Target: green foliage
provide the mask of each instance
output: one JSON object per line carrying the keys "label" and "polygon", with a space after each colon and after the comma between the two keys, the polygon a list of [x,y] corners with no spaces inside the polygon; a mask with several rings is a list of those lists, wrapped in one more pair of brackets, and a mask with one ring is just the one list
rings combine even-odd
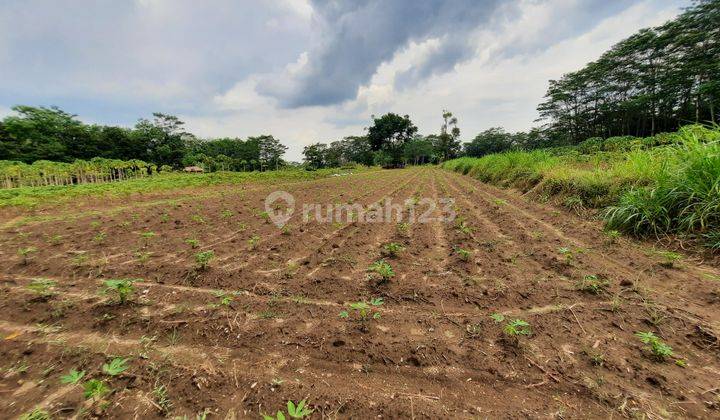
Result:
{"label": "green foliage", "polygon": [[395,274],[391,266],[384,260],[382,259],[375,262],[368,267],[368,271],[376,274],[380,276],[383,281],[389,281]]}
{"label": "green foliage", "polygon": [[55,293],[51,290],[56,286],[56,282],[48,279],[40,278],[36,278],[31,281],[27,288],[28,289],[36,293],[42,297],[52,296]]}
{"label": "green foliage", "polygon": [[[292,401],[287,401],[287,411],[290,418],[299,419],[303,418],[308,417],[312,414],[314,410],[308,408],[306,404],[306,400],[303,399],[296,404]],[[278,411],[275,417],[263,414],[263,420],[285,420],[286,418],[282,411]]]}
{"label": "green foliage", "polygon": [[671,347],[666,344],[658,337],[654,333],[650,332],[638,332],[635,334],[640,340],[640,341],[649,346],[645,349],[649,350],[653,358],[658,361],[662,362],[668,357],[673,356],[673,351]]}
{"label": "green foliage", "polygon": [[454,250],[455,252],[461,260],[466,262],[469,261],[472,255],[472,252],[468,250],[459,247],[455,247]]}
{"label": "green foliage", "polygon": [[505,320],[505,316],[502,314],[498,313],[494,313],[490,315],[491,319],[493,319],[496,323],[500,323],[504,321]]}
{"label": "green foliage", "polygon": [[110,392],[110,390],[105,383],[101,380],[95,379],[91,379],[83,384],[84,392],[84,397],[87,399],[98,399],[102,397]]}
{"label": "green foliage", "polygon": [[215,258],[215,254],[213,250],[209,250],[201,252],[195,254],[195,259],[197,268],[201,270],[206,270],[209,266],[210,262]]}
{"label": "green foliage", "polygon": [[52,417],[48,411],[39,407],[37,407],[32,410],[28,412],[21,415],[17,420],[51,420]]}
{"label": "green foliage", "polygon": [[579,281],[577,285],[578,289],[592,294],[599,294],[605,292],[610,283],[605,279],[600,278],[596,275],[586,275]]}
{"label": "green foliage", "polygon": [[66,375],[61,376],[60,381],[63,384],[72,384],[74,385],[79,383],[85,375],[85,371],[78,371],[72,368],[69,373]]}
{"label": "green foliage", "polygon": [[254,235],[249,238],[248,241],[248,245],[250,250],[252,250],[256,249],[260,241],[260,237],[258,235]]}
{"label": "green foliage", "polygon": [[[374,298],[368,302],[362,301],[351,303],[347,305],[350,310],[357,314],[360,321],[364,322],[370,319],[378,319],[382,316],[379,311],[373,311],[373,307],[377,308],[385,303],[382,298]],[[350,316],[350,312],[346,311],[340,311],[340,317],[347,320]]]}
{"label": "green foliage", "polygon": [[507,322],[503,330],[505,334],[512,337],[516,337],[521,335],[526,336],[531,335],[531,331],[530,324],[523,320],[519,319],[515,319]]}
{"label": "green foliage", "polygon": [[19,248],[17,252],[22,258],[22,264],[24,265],[28,265],[29,255],[37,252],[37,248],[33,246],[29,246],[31,247]]}
{"label": "green foliage", "polygon": [[135,290],[133,284],[134,280],[128,279],[112,279],[103,281],[104,289],[104,293],[109,294],[116,295],[118,299],[118,303],[122,304],[126,303],[131,296]]}
{"label": "green foliage", "polygon": [[114,358],[109,363],[103,364],[102,369],[105,374],[112,376],[116,376],[128,369],[127,363],[127,359],[121,358]]}
{"label": "green foliage", "polygon": [[382,254],[390,257],[394,257],[396,256],[406,248],[401,244],[395,242],[391,242],[384,245],[382,250]]}
{"label": "green foliage", "polygon": [[192,238],[186,238],[184,242],[189,245],[194,249],[199,247],[200,243],[199,240]]}

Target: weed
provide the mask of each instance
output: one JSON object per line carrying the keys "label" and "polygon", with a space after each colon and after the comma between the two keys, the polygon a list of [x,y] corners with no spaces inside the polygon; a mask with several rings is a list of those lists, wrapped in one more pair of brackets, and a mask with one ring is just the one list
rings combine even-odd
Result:
{"label": "weed", "polygon": [[35,247],[33,246],[29,246],[31,247],[19,248],[17,252],[22,258],[22,262],[23,266],[28,264],[30,254],[36,253],[39,250]]}
{"label": "weed", "polygon": [[127,363],[127,359],[121,358],[114,358],[109,363],[103,364],[102,369],[105,374],[112,376],[116,376],[128,369]]}
{"label": "weed", "polygon": [[617,243],[621,237],[623,235],[617,230],[609,229],[604,231],[604,233],[607,237],[608,239],[608,243],[613,244]]}
{"label": "weed", "polygon": [[661,256],[664,260],[659,263],[662,267],[669,268],[674,268],[676,263],[682,259],[682,255],[674,252],[666,251],[658,251],[657,254]]}
{"label": "weed", "polygon": [[605,291],[609,285],[609,281],[600,278],[596,275],[586,275],[577,284],[577,288],[582,291],[593,294],[597,295]]}
{"label": "weed", "polygon": [[386,282],[396,275],[395,274],[391,266],[386,261],[382,259],[375,262],[368,267],[368,271],[376,274],[380,276],[382,281]]}
{"label": "weed", "polygon": [[155,403],[160,407],[160,411],[164,414],[168,413],[172,407],[172,404],[168,396],[167,388],[163,385],[160,384],[155,386],[152,391]]}
{"label": "weed", "polygon": [[391,242],[384,245],[382,250],[381,253],[382,254],[389,257],[395,257],[406,248],[404,246],[400,244],[395,242]]}
{"label": "weed", "polygon": [[496,206],[502,206],[507,205],[507,201],[500,199],[494,199],[493,202]]}
{"label": "weed", "polygon": [[17,420],[51,420],[51,416],[48,411],[39,407],[37,407],[32,410],[28,412],[21,415]]}
{"label": "weed", "polygon": [[260,237],[258,235],[254,235],[249,239],[248,240],[248,245],[250,250],[255,250],[257,247],[260,241]]}
{"label": "weed", "polygon": [[108,235],[104,232],[98,232],[93,239],[93,241],[99,244],[103,243],[105,240],[107,236]]}
{"label": "weed", "polygon": [[151,252],[143,251],[138,251],[134,253],[134,257],[138,264],[142,266],[144,266],[149,260],[152,255],[152,253]]}
{"label": "weed", "polygon": [[210,250],[201,252],[195,254],[195,260],[197,269],[202,270],[206,270],[209,266],[210,262],[215,258],[215,254],[213,250]]}
{"label": "weed", "polygon": [[192,238],[186,238],[184,242],[189,245],[194,249],[198,248],[200,244],[199,240]]}
{"label": "weed", "polygon": [[85,371],[78,371],[72,368],[69,373],[69,374],[61,376],[60,381],[63,384],[72,384],[74,385],[79,383],[85,375]]}
{"label": "weed", "polygon": [[461,260],[466,262],[469,261],[472,254],[472,252],[468,250],[459,247],[455,247],[454,251],[458,256]]}
{"label": "weed", "polygon": [[[287,410],[288,414],[291,418],[300,419],[310,416],[313,411],[306,406],[306,400],[302,400],[296,404],[292,401],[287,401]],[[278,411],[274,417],[263,414],[263,420],[285,420],[286,418],[282,411]]]}
{"label": "weed", "polygon": [[112,294],[117,295],[119,305],[120,304],[125,304],[134,292],[134,288],[133,284],[134,280],[128,279],[112,279],[110,280],[106,280],[103,282],[105,294]]}
{"label": "weed", "polygon": [[405,222],[401,222],[396,225],[397,232],[401,235],[403,236],[407,236],[409,232],[409,227],[411,226],[407,223]]}
{"label": "weed", "polygon": [[494,313],[489,316],[497,323],[500,323],[504,321],[505,320],[505,316],[502,314],[498,313]]}
{"label": "weed", "polygon": [[31,282],[26,288],[38,294],[41,297],[49,297],[55,294],[52,290],[56,285],[56,282],[48,279],[40,278],[35,278]]}
{"label": "weed", "polygon": [[221,216],[224,219],[230,218],[234,216],[234,213],[231,211],[226,209],[222,211]]}
{"label": "weed", "polygon": [[647,345],[646,349],[650,351],[652,357],[656,360],[660,362],[664,361],[668,357],[673,356],[673,351],[671,347],[663,342],[661,339],[651,332],[637,332],[635,335],[639,338],[641,342]]}
{"label": "weed", "polygon": [[83,384],[84,392],[84,397],[87,399],[98,399],[103,396],[109,393],[110,390],[105,383],[101,380],[95,379],[91,379]]}
{"label": "weed", "polygon": [[571,210],[576,213],[580,213],[585,207],[585,203],[581,197],[574,195],[573,196],[569,196],[563,201],[563,205],[567,208]]}

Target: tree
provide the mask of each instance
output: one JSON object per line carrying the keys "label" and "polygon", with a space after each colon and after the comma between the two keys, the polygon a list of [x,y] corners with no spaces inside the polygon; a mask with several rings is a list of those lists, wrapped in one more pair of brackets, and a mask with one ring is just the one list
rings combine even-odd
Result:
{"label": "tree", "polygon": [[412,123],[408,115],[402,116],[393,113],[389,113],[377,118],[373,117],[373,125],[369,127],[367,136],[370,146],[373,151],[382,151],[390,158],[383,160],[392,165],[396,165],[401,163],[404,144],[416,134],[418,130],[416,126]]}
{"label": "tree", "polygon": [[464,152],[467,156],[478,157],[488,154],[497,153],[513,148],[514,144],[512,134],[508,133],[501,127],[494,127],[480,133],[470,142],[464,144]]}
{"label": "tree", "polygon": [[278,169],[282,159],[281,158],[287,149],[287,146],[282,145],[280,142],[271,135],[264,135],[253,138],[257,140],[259,148],[259,161],[261,165],[261,170],[270,167],[274,169]]}
{"label": "tree", "polygon": [[147,145],[148,155],[149,159],[158,166],[167,165],[176,168],[180,167],[185,151],[185,140],[194,137],[183,131],[182,127],[184,123],[174,116],[158,113],[153,113],[154,118],[152,121],[144,119],[139,120],[135,127],[133,134],[135,142]]}
{"label": "tree", "polygon": [[459,138],[460,130],[457,126],[457,118],[450,112],[446,110],[443,110],[442,118],[443,118],[440,135],[436,137],[434,146],[440,160],[443,161],[457,157],[457,156],[461,149],[461,144]]}
{"label": "tree", "polygon": [[303,151],[304,159],[305,163],[309,166],[316,169],[324,168],[326,165],[326,161],[327,145],[322,143],[316,143],[304,147]]}
{"label": "tree", "polygon": [[435,149],[430,138],[420,136],[416,136],[405,144],[404,151],[404,158],[406,162],[411,163],[415,165],[428,163],[434,160],[435,156]]}

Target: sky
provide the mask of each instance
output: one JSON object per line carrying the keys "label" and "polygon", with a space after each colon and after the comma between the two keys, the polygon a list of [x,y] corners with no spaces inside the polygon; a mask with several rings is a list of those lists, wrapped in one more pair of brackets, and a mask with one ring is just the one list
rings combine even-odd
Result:
{"label": "sky", "polygon": [[3,0],[0,4],[0,117],[8,114],[14,105],[57,106],[88,123],[129,126],[157,111],[176,115],[186,122],[187,130],[201,137],[244,137],[270,133],[290,147],[285,158],[300,162],[304,145],[333,141],[349,135],[361,135],[373,116],[391,112],[409,115],[424,135],[439,132],[443,108],[457,115],[462,139],[469,141],[479,132],[498,125],[510,131],[526,130],[536,125],[537,111],[550,79],[556,79],[594,60],[615,43],[644,27],[659,25],[677,15],[691,0],[246,0]]}

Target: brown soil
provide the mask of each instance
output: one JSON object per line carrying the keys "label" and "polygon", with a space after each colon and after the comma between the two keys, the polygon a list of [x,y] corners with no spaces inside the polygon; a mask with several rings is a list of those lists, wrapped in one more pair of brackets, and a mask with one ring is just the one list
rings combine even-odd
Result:
{"label": "brown soil", "polygon": [[[257,418],[284,408],[288,400],[308,399],[314,418],[601,418],[616,416],[656,418],[718,418],[720,412],[720,270],[687,257],[668,268],[662,256],[640,243],[623,238],[611,243],[599,224],[527,200],[515,192],[498,189],[433,167],[371,172],[281,185],[301,203],[377,203],[390,196],[395,204],[410,199],[453,197],[459,221],[410,224],[404,232],[393,223],[302,223],[302,212],[296,211],[284,232],[262,218],[265,197],[279,185],[249,185],[201,190],[178,201],[171,196],[134,197],[132,201],[86,204],[76,211],[44,209],[41,219],[19,225],[17,212],[0,219],[0,362],[0,418],[14,418],[40,405],[56,417],[154,418],[209,413],[208,418]],[[72,369],[86,371],[85,379],[103,379],[112,392],[97,400],[85,400],[82,386],[62,384],[60,378]],[[340,318],[348,303],[383,297],[379,319]],[[134,295],[125,305],[101,292],[104,279],[136,278]],[[367,272],[368,266],[383,257],[383,245],[393,241],[405,247],[397,256],[385,256],[396,274],[386,282]],[[650,330],[672,348],[675,355],[656,361],[634,333]],[[510,336],[502,332],[506,321],[520,318],[530,324],[532,335]],[[118,376],[107,376],[100,367],[114,357],[128,358],[129,368]],[[56,281],[52,296],[42,296],[26,287],[37,277]],[[580,289],[581,280],[592,275],[607,283],[596,295]],[[205,271],[196,267],[195,254],[211,249],[216,257]],[[157,395],[159,385],[167,388],[167,405]],[[17,249],[37,248],[22,258]],[[495,322],[491,314],[503,314],[505,321]],[[185,239],[197,239],[198,247],[192,248]]]}

